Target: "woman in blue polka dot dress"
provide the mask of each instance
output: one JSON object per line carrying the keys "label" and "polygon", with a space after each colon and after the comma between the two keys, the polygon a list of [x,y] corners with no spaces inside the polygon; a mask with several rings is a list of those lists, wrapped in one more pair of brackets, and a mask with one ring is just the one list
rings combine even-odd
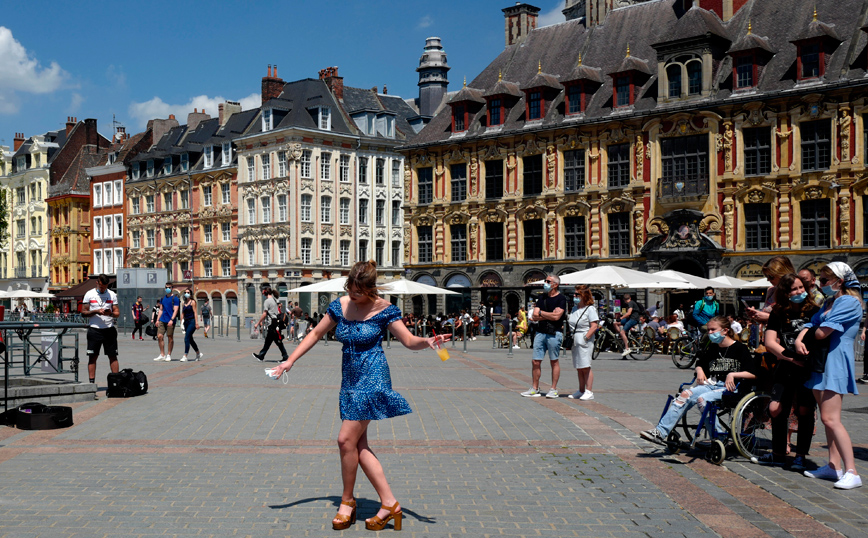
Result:
{"label": "woman in blue polka dot dress", "polygon": [[394,520],[394,529],[401,530],[402,511],[390,488],[380,463],[368,444],[367,429],[371,420],[378,420],[411,413],[410,406],[404,398],[392,389],[389,367],[381,343],[386,327],[408,349],[419,350],[429,347],[436,350],[438,345],[449,339],[446,335],[423,338],[413,336],[402,322],[402,315],[399,309],[378,295],[376,285],[377,272],[375,261],[357,262],[351,270],[346,283],[347,296],[337,299],[329,305],[328,314],[299,345],[288,359],[275,368],[273,375],[277,377],[290,370],[293,364],[314,346],[329,331],[334,328],[337,339],[343,343],[342,362],[342,382],[340,394],[340,409],[342,424],[338,437],[343,485],[342,501],[339,510],[332,522],[334,530],[346,529],[356,522],[356,504],[353,491],[359,465],[381,498],[381,507],[376,516],[365,521],[368,530],[382,530],[389,520]]}

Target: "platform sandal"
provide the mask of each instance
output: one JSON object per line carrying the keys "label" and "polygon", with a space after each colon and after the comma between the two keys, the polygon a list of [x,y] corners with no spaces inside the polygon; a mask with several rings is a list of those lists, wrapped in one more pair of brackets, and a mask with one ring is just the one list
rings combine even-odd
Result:
{"label": "platform sandal", "polygon": [[393,506],[389,507],[385,505],[381,505],[381,509],[389,510],[389,514],[383,519],[381,519],[375,515],[375,516],[366,520],[366,529],[376,531],[383,530],[388,522],[394,518],[394,530],[399,531],[402,529],[402,520],[403,514],[401,510],[396,511],[394,510],[400,506],[397,500]]}
{"label": "platform sandal", "polygon": [[352,507],[351,515],[346,515],[338,513],[332,521],[334,530],[343,530],[347,529],[352,525],[356,523],[356,500],[352,500],[348,501],[342,501],[340,504]]}

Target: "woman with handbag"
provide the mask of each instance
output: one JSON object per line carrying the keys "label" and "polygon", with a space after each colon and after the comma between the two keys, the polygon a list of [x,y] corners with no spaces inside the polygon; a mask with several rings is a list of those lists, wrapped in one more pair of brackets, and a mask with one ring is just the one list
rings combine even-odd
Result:
{"label": "woman with handbag", "polygon": [[[827,299],[822,308],[805,326],[796,339],[795,346],[797,352],[802,355],[810,355],[811,376],[805,386],[812,390],[820,408],[821,419],[825,428],[829,453],[829,463],[817,469],[803,472],[808,477],[835,481],[835,489],[852,489],[861,487],[862,482],[855,468],[854,454],[851,439],[841,420],[843,394],[857,394],[855,369],[854,340],[857,335],[863,311],[859,282],[853,270],[844,262],[832,262],[821,269],[819,282]],[[828,340],[828,354],[817,349],[819,345],[812,344],[809,351],[806,341],[811,344],[810,331],[816,344],[825,344]]]}
{"label": "woman with handbag", "polygon": [[594,335],[599,326],[599,316],[594,304],[594,299],[588,286],[580,285],[575,287],[575,294],[573,298],[574,308],[568,319],[568,323],[573,335],[572,357],[574,366],[577,370],[580,389],[567,397],[571,399],[590,400],[594,399],[593,386],[593,374],[591,370],[591,365],[594,342]]}
{"label": "woman with handbag", "polygon": [[764,338],[766,350],[776,358],[769,410],[772,420],[772,451],[750,461],[767,465],[782,465],[786,464],[788,426],[790,411],[795,403],[795,412],[798,422],[798,442],[796,446],[796,455],[790,467],[793,471],[805,471],[805,459],[809,451],[815,424],[814,414],[815,402],[812,392],[804,385],[810,374],[806,366],[807,357],[796,353],[795,340],[805,325],[820,308],[811,302],[804,282],[794,273],[782,276],[775,291],[774,306],[770,314]]}

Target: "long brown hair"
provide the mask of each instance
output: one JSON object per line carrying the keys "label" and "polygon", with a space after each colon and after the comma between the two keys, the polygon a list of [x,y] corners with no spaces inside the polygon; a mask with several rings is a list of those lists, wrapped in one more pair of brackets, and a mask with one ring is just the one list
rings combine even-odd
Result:
{"label": "long brown hair", "polygon": [[796,273],[794,266],[787,256],[775,256],[766,261],[762,267],[762,274],[769,280],[775,278],[779,278],[791,273]]}
{"label": "long brown hair", "polygon": [[774,294],[775,303],[772,308],[772,312],[778,315],[800,316],[805,317],[810,310],[815,306],[809,295],[801,304],[790,301],[789,297],[790,291],[795,281],[798,280],[802,282],[806,292],[809,291],[803,280],[796,273],[791,273],[785,275],[780,278],[778,285],[775,289]]}
{"label": "long brown hair", "polygon": [[376,299],[378,295],[376,282],[377,276],[376,262],[372,260],[357,262],[351,269],[345,284],[345,290],[349,291],[353,287],[360,293],[367,296],[372,299]]}
{"label": "long brown hair", "polygon": [[576,295],[580,297],[582,302],[582,305],[587,306],[592,306],[594,303],[594,297],[590,291],[590,287],[586,285],[579,285],[575,287]]}

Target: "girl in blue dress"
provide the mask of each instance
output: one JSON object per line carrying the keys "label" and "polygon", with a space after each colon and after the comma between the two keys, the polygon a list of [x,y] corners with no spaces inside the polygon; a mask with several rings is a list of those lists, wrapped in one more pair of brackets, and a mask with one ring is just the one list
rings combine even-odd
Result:
{"label": "girl in blue dress", "polygon": [[863,313],[863,305],[860,294],[860,285],[852,269],[844,262],[832,262],[821,269],[819,281],[823,292],[829,298],[800,333],[794,346],[799,354],[808,355],[808,350],[803,341],[809,329],[815,328],[815,339],[820,340],[829,339],[829,349],[824,372],[812,374],[805,386],[812,389],[820,408],[821,418],[825,428],[829,453],[829,463],[815,470],[804,472],[805,476],[835,481],[835,487],[839,489],[853,489],[863,485],[855,469],[854,453],[850,436],[841,421],[841,414],[843,395],[847,393],[858,394],[856,386],[854,342]]}
{"label": "girl in blue dress", "polygon": [[337,299],[329,305],[328,316],[323,317],[309,337],[305,337],[287,360],[276,367],[273,374],[276,378],[290,370],[293,364],[320,341],[330,330],[335,329],[335,337],[343,343],[342,360],[342,382],[339,399],[342,423],[337,442],[340,450],[343,489],[341,506],[332,522],[334,530],[342,530],[350,527],[356,521],[356,504],[353,492],[358,468],[361,467],[380,497],[381,507],[375,516],[366,520],[366,528],[370,530],[383,530],[389,520],[394,520],[394,530],[402,530],[402,511],[389,486],[380,463],[368,444],[367,431],[370,421],[408,414],[412,412],[406,400],[392,389],[389,367],[381,343],[386,327],[407,349],[420,350],[429,347],[436,350],[436,346],[448,340],[449,336],[441,335],[425,338],[413,336],[402,321],[402,314],[398,308],[378,295],[376,285],[377,272],[375,261],[357,262],[351,270],[346,283],[347,296]]}

